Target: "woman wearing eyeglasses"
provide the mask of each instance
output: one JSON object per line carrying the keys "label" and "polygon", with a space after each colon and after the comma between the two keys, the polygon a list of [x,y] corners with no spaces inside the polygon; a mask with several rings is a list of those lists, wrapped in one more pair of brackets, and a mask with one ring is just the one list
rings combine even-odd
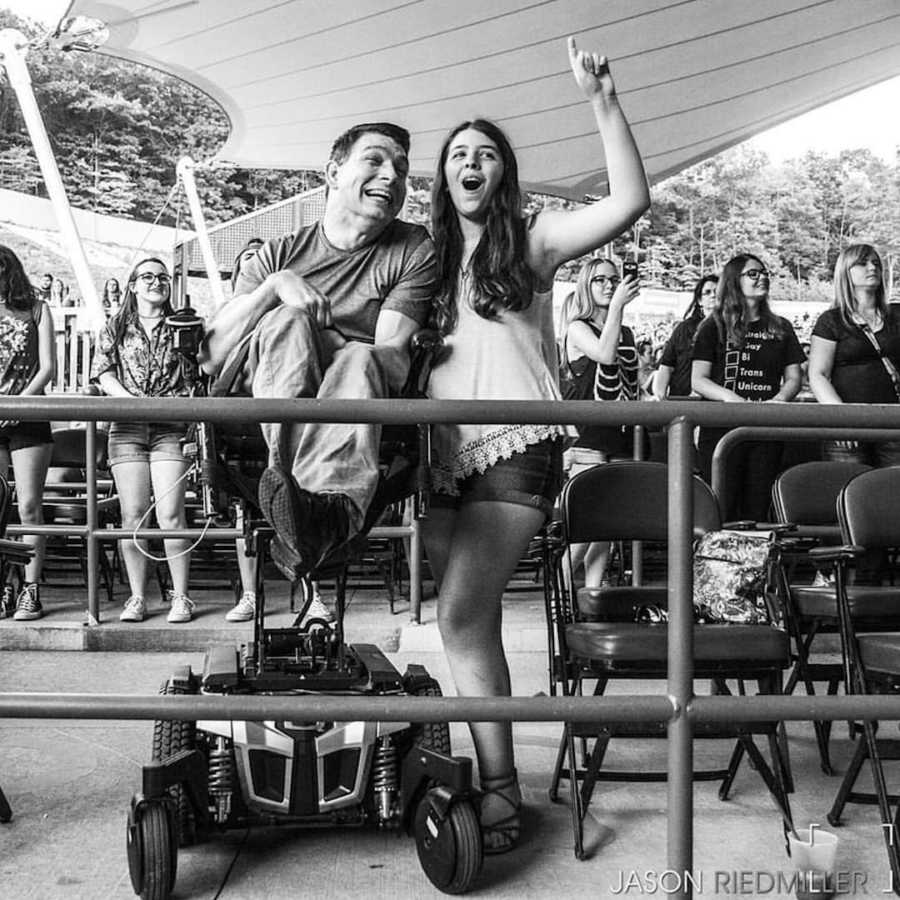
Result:
{"label": "woman wearing eyeglasses", "polygon": [[[801,386],[801,365],[805,357],[792,326],[787,320],[774,314],[769,307],[769,274],[759,257],[741,253],[726,264],[719,280],[715,310],[699,325],[695,338],[692,367],[692,389],[706,399],[728,402],[788,402],[796,396]],[[726,494],[722,499],[724,519],[765,521],[768,517],[771,487],[779,469],[782,451],[781,442],[742,442],[729,453],[726,474]],[[712,455],[716,445],[727,429],[702,428],[698,445],[702,473],[710,481]]]}
{"label": "woman wearing eyeglasses", "polygon": [[[637,399],[638,390],[638,358],[633,331],[622,323],[625,308],[639,293],[639,282],[630,276],[622,280],[616,265],[610,260],[595,257],[582,267],[575,291],[564,302],[562,352],[573,381],[587,381],[592,398],[600,401]],[[615,458],[632,458],[633,429],[620,426],[587,426],[579,430],[579,437],[565,455],[565,468],[569,477],[595,465],[605,463]],[[600,588],[606,580],[610,546],[608,541],[572,546],[572,572],[584,561],[585,588]]]}
{"label": "woman wearing eyeglasses", "polygon": [[[174,329],[165,322],[171,312],[171,278],[163,261],[153,257],[140,260],[129,276],[120,309],[100,334],[91,372],[107,395],[117,397],[172,397],[188,395],[180,357],[174,345]],[[123,528],[146,527],[152,495],[155,499],[155,516],[160,529],[186,528],[185,483],[189,465],[182,448],[186,427],[184,423],[113,422],[109,434],[109,463],[119,496]],[[165,539],[165,553],[172,579],[172,590],[167,592],[170,605],[169,623],[190,622],[195,606],[188,596],[189,546],[187,539]],[[147,614],[145,591],[150,569],[146,541],[125,540],[121,544],[131,594],[119,619],[126,622],[141,622]]]}

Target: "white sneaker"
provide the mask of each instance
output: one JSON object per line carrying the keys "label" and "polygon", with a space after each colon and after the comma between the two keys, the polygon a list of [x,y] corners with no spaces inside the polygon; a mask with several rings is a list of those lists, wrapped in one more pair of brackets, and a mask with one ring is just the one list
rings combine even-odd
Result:
{"label": "white sneaker", "polygon": [[140,596],[132,595],[126,602],[123,610],[119,617],[121,622],[142,622],[146,615],[146,603],[144,598]]}
{"label": "white sneaker", "polygon": [[256,610],[256,594],[251,591],[244,591],[236,605],[231,610],[226,613],[225,620],[231,622],[244,622],[254,619]]}
{"label": "white sneaker", "polygon": [[186,595],[168,591],[167,594],[170,600],[171,608],[166,620],[172,624],[188,623],[192,620],[195,603]]}
{"label": "white sneaker", "polygon": [[318,619],[330,624],[335,621],[335,617],[332,611],[326,605],[321,598],[320,594],[315,592],[303,620],[304,623],[312,619]]}

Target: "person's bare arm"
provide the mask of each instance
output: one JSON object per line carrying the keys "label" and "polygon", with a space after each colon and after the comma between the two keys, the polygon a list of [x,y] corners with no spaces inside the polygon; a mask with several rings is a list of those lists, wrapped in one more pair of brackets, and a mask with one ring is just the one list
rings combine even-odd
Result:
{"label": "person's bare arm", "polygon": [[301,276],[289,270],[282,270],[269,275],[250,293],[234,297],[223,305],[208,324],[199,358],[203,371],[212,375],[218,374],[228,355],[239,342],[254,329],[264,315],[282,303],[288,305],[307,310],[324,330],[332,325],[331,301]]}
{"label": "person's bare arm", "polygon": [[653,384],[652,388],[654,398],[660,400],[664,399],[668,396],[669,386],[674,369],[664,364],[660,364],[653,376]]}
{"label": "person's bare arm", "polygon": [[605,56],[577,50],[574,38],[568,38],[569,62],[577,85],[591,105],[603,147],[609,190],[607,197],[574,211],[544,210],[538,216],[529,234],[528,263],[544,283],[549,282],[560,264],[589,252],[605,244],[628,228],[650,206],[650,192],[642,160],[628,123],[620,106],[614,83]]}
{"label": "person's bare arm", "polygon": [[792,363],[785,367],[782,384],[779,390],[774,397],[769,399],[773,402],[788,402],[794,399],[799,392],[802,381],[801,367],[799,363]]}
{"label": "person's bare arm", "polygon": [[813,335],[810,342],[810,348],[808,374],[810,388],[817,401],[821,403],[843,403],[842,399],[834,388],[831,381],[837,342]]}
{"label": "person's bare arm", "polygon": [[409,346],[411,338],[421,327],[416,320],[397,311],[383,309],[379,314],[376,324],[375,339],[376,346],[390,349],[381,356],[386,367],[392,391],[397,392],[402,388],[409,370]]}
{"label": "person's bare arm", "polygon": [[590,359],[601,364],[610,365],[616,363],[624,309],[639,294],[639,282],[628,275],[618,286],[611,299],[607,315],[598,338],[584,321],[573,321],[569,327],[569,341],[571,346]]}
{"label": "person's bare arm", "polygon": [[34,375],[21,392],[22,396],[38,395],[43,393],[45,387],[55,377],[56,369],[56,361],[53,318],[49,306],[40,300],[41,306],[40,317],[37,325],[38,335],[38,367]]}
{"label": "person's bare arm", "polygon": [[712,368],[712,363],[705,360],[693,360],[692,365],[692,374],[691,378],[692,390],[707,399],[728,402],[747,402],[746,399],[721,385],[717,384],[710,376]]}

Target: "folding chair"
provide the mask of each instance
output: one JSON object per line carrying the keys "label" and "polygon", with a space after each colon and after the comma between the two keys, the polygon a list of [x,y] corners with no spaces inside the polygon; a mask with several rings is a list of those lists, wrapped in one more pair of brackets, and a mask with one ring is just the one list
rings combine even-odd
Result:
{"label": "folding chair", "polygon": [[[565,588],[568,545],[599,540],[667,542],[668,471],[666,465],[653,462],[612,462],[577,474],[566,485],[561,496],[561,521],[559,539],[545,541],[550,547],[545,584],[551,664],[551,694],[582,695],[586,682],[595,682],[593,695],[602,695],[611,679],[656,680],[666,678],[668,629],[665,620],[647,624],[637,621],[643,610],[665,610],[665,588],[615,588],[600,592],[588,622]],[[694,677],[713,680],[715,693],[730,693],[726,680],[757,681],[761,693],[781,693],[782,674],[790,665],[789,638],[784,630],[766,625],[703,624],[694,626]],[[583,820],[597,781],[664,781],[666,772],[611,771],[602,766],[610,739],[617,737],[666,737],[660,725],[612,722],[585,724],[565,723],[549,794],[556,801],[561,778],[569,779],[576,858],[584,858]],[[695,737],[737,740],[727,767],[694,773],[695,780],[721,780],[719,796],[726,799],[745,750],[762,778],[787,822],[791,817],[787,794],[790,787],[789,763],[779,739],[779,722],[697,726]],[[720,528],[720,515],[715,497],[705,483],[695,475],[693,482],[695,535]],[[769,764],[752,739],[756,733],[767,736],[773,765]],[[583,758],[580,765],[575,743],[582,740]]]}
{"label": "folding chair", "polygon": [[[827,694],[835,695],[843,678],[843,666],[836,662],[811,662],[810,657],[815,639],[820,634],[836,634],[839,629],[837,602],[832,585],[814,586],[795,583],[791,576],[798,564],[809,560],[808,549],[818,544],[832,545],[840,542],[841,534],[836,505],[839,493],[850,479],[871,468],[863,464],[850,462],[814,461],[793,466],[778,477],[773,486],[773,505],[778,523],[793,525],[790,537],[797,542],[794,550],[785,549],[784,557],[788,579],[786,617],[793,644],[793,667],[784,688],[785,694],[792,694],[799,682],[804,685],[807,695],[815,695],[814,681],[827,681]],[[813,722],[822,772],[833,774],[829,754],[830,722]],[[859,602],[866,603],[872,599],[863,589],[852,588]]]}
{"label": "folding chair", "polygon": [[[865,551],[900,547],[900,466],[866,471],[852,479],[840,493],[837,507],[844,546],[811,551],[811,555],[821,562],[834,564],[836,592],[845,668],[845,689],[851,694],[900,693],[900,632],[869,631],[871,623],[861,619],[851,591],[847,587],[848,566]],[[878,805],[895,893],[900,891],[900,810],[897,796],[888,792],[882,761],[900,759],[900,740],[877,737],[878,723],[866,721],[852,726],[858,743],[827,818],[833,826],[839,825],[846,802]],[[866,760],[870,762],[875,792],[858,792],[854,790],[861,769]],[[900,588],[892,586],[881,589],[885,610],[892,606],[895,618],[900,607]]]}

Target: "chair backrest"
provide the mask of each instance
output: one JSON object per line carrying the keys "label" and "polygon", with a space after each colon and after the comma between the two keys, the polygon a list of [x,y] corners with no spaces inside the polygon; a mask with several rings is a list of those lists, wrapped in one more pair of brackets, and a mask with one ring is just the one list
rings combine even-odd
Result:
{"label": "chair backrest", "polygon": [[[668,467],[663,463],[643,461],[616,461],[588,469],[572,477],[564,486],[560,503],[567,541],[571,543],[611,540],[667,542],[668,538]],[[717,501],[710,488],[697,476],[692,476],[695,534],[720,529],[721,519]]]}
{"label": "chair backrest", "polygon": [[[53,429],[53,445],[50,466],[59,468],[82,469],[86,468],[86,458],[85,431],[84,427],[63,427]],[[108,431],[98,428],[96,432],[96,456],[98,469],[104,470],[107,465],[107,449]]]}
{"label": "chair backrest", "polygon": [[871,468],[863,463],[835,461],[812,461],[799,464],[788,469],[777,478],[772,489],[773,506],[779,522],[800,525],[838,525],[836,501],[841,490],[853,478]]}
{"label": "chair backrest", "polygon": [[837,511],[844,542],[869,549],[900,546],[900,467],[888,467],[869,470],[858,475],[848,482],[840,493],[837,503]]}
{"label": "chair backrest", "polygon": [[11,507],[12,493],[7,480],[3,475],[0,475],[0,539],[5,538],[10,515]]}

